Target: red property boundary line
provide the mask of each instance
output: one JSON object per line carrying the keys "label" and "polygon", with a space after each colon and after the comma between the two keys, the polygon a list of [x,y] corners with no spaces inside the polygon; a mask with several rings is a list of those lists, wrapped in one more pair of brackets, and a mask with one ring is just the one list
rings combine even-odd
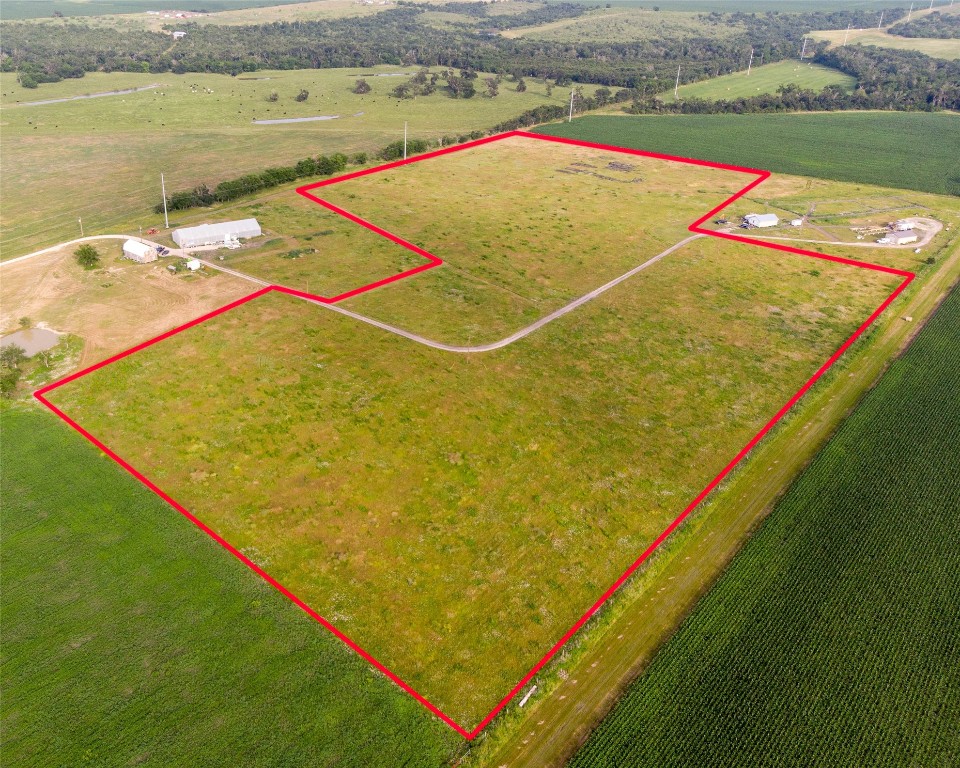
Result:
{"label": "red property boundary line", "polygon": [[[363,658],[467,740],[473,740],[643,563],[723,480],[860,336],[868,329],[915,277],[913,273],[876,264],[832,256],[737,235],[716,232],[702,227],[705,222],[768,178],[771,172],[711,162],[519,131],[513,131],[334,178],[299,188],[298,193],[424,257],[428,263],[333,297],[323,297],[277,285],[271,285],[38,390],[33,394],[39,401],[123,468]],[[47,399],[47,394],[69,383],[273,291],[280,292],[331,304],[443,264],[441,259],[395,235],[312,194],[310,190],[497,141],[516,136],[751,174],[757,176],[752,182],[690,225],[689,231],[779,251],[815,258],[902,277],[902,281],[856,330],[776,413],[643,552],[472,730],[460,725],[282,584],[200,520],[142,473]]]}

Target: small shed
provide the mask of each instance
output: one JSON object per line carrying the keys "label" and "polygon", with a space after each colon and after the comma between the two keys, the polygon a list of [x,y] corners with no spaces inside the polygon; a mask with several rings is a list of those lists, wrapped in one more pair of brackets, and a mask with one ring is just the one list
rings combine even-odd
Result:
{"label": "small shed", "polygon": [[200,269],[202,265],[200,261],[196,259],[192,259],[187,261],[185,265],[188,270],[192,271],[196,271]]}
{"label": "small shed", "polygon": [[127,258],[139,263],[146,263],[155,261],[159,258],[155,248],[134,239],[129,239],[123,243],[123,255]]}
{"label": "small shed", "polygon": [[798,227],[802,226],[803,222],[803,220],[798,218],[799,219],[795,219],[791,220],[790,225],[794,227]]}
{"label": "small shed", "polygon": [[893,244],[898,245],[904,245],[918,241],[919,235],[914,230],[908,230],[904,231],[898,231],[893,233],[889,236]]}
{"label": "small shed", "polygon": [[186,36],[186,32],[184,31],[177,30],[172,33],[173,40],[177,40],[181,39]]}
{"label": "small shed", "polygon": [[753,227],[762,228],[775,226],[779,223],[779,219],[776,214],[771,213],[763,214],[757,214],[748,214],[744,217],[744,221],[749,225]]}
{"label": "small shed", "polygon": [[257,219],[251,218],[242,220],[210,224],[178,229],[172,233],[173,240],[182,248],[187,248],[211,245],[221,245],[229,241],[261,236],[262,231]]}
{"label": "small shed", "polygon": [[898,232],[904,232],[912,230],[913,223],[907,220],[898,220],[893,224],[892,229]]}

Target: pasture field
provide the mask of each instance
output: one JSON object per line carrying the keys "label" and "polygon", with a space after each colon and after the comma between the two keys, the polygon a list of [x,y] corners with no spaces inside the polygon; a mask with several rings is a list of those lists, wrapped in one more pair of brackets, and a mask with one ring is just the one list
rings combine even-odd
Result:
{"label": "pasture field", "polygon": [[[953,39],[919,38],[902,37],[874,29],[870,30],[852,30],[849,36],[848,45],[854,45],[877,46],[883,48],[918,51],[932,57],[948,59],[960,59],[960,41]],[[841,45],[846,31],[827,30],[810,33],[814,40],[821,41],[828,41],[832,46]]]}
{"label": "pasture field", "polygon": [[[829,42],[831,47],[843,44],[845,36],[849,45],[857,44],[883,47],[904,50],[914,50],[933,57],[952,59],[960,59],[960,40],[953,39],[919,38],[906,37],[890,34],[889,26],[882,29],[865,29],[851,30],[848,35],[845,30],[836,30],[814,31],[809,34],[816,40]],[[937,11],[942,14],[960,14],[960,7],[953,7],[938,3]],[[913,18],[917,19],[930,13],[930,8],[913,14]]]}
{"label": "pasture field", "polygon": [[[29,90],[19,87],[12,73],[0,73],[0,99],[4,151],[0,160],[0,193],[4,199],[0,247],[4,259],[79,236],[78,216],[87,235],[112,231],[119,225],[162,226],[163,219],[152,211],[160,199],[159,176],[164,172],[168,191],[191,188],[202,181],[213,187],[218,181],[321,154],[366,152],[371,156],[385,145],[402,137],[406,121],[412,138],[433,140],[484,129],[539,105],[564,103],[569,93],[558,88],[547,98],[544,85],[531,80],[522,94],[505,82],[496,98],[451,99],[441,90],[427,97],[398,101],[388,93],[417,70],[380,66],[372,70],[352,69],[261,71],[241,76],[97,73]],[[34,106],[21,103],[148,86],[160,87],[131,94]],[[296,124],[256,125],[252,120],[337,115],[337,119]],[[363,96],[351,92],[356,80],[365,76],[373,91]],[[293,100],[302,88],[311,94],[304,103]],[[266,101],[272,91],[278,92],[278,102]]]}
{"label": "pasture field", "polygon": [[165,268],[169,259],[143,265],[121,257],[122,240],[103,240],[92,243],[102,255],[102,267],[91,271],[82,270],[72,255],[77,246],[69,246],[33,259],[0,266],[0,335],[16,330],[20,317],[27,317],[52,329],[80,337],[83,341],[82,354],[77,362],[84,367],[253,292],[256,287],[237,277],[207,270],[197,275],[173,275]]}
{"label": "pasture field", "polygon": [[571,766],[778,765],[954,765],[960,757],[960,659],[955,646],[960,632],[960,554],[952,544],[960,502],[960,478],[955,469],[960,443],[960,291],[955,289],[902,357],[898,359],[798,479],[716,585],[572,761]]}
{"label": "pasture field", "polygon": [[4,735],[0,756],[4,765],[34,766],[221,765],[226,754],[238,765],[404,765],[436,768],[454,757],[462,740],[350,651],[253,574],[238,568],[234,559],[55,417],[38,409],[2,407],[2,525],[4,537],[1,607],[4,632],[0,717]]}
{"label": "pasture field", "polygon": [[769,170],[774,172],[960,196],[960,116],[947,113],[901,113],[855,112],[851,113],[645,116],[586,116],[569,123],[552,124],[535,130],[540,133]]}
{"label": "pasture field", "polygon": [[[184,3],[173,0],[106,0],[5,0],[3,10],[3,20],[40,19],[52,16],[54,12],[58,11],[66,16],[77,16],[88,17],[109,14],[139,14],[151,10],[183,10]],[[204,0],[204,8],[211,11],[281,5],[277,0]]]}
{"label": "pasture field", "polygon": [[536,26],[506,30],[501,33],[502,37],[550,41],[588,43],[613,43],[646,40],[673,39],[696,36],[704,36],[722,39],[731,37],[744,30],[741,25],[729,22],[719,23],[703,19],[699,13],[687,12],[655,12],[651,8],[631,7],[617,4],[612,7],[600,7],[584,16],[547,23]]}
{"label": "pasture field", "polygon": [[[448,344],[475,344],[495,342],[638,265],[688,236],[687,225],[753,180],[752,175],[522,137],[511,137],[317,188],[310,192],[442,258],[446,263],[421,279],[396,282],[387,290],[351,299],[346,306],[385,321],[409,320],[409,306],[419,307],[417,327],[404,327]],[[286,195],[263,206],[240,207],[242,215],[257,215],[276,232],[330,232],[307,243],[298,239],[224,256],[226,265],[272,282],[328,296],[426,262],[423,258],[332,213],[311,200]],[[443,186],[433,183],[439,173],[445,180]]]}
{"label": "pasture field", "polygon": [[[464,727],[474,726],[882,299],[900,279],[875,272],[704,238],[515,345],[485,355],[456,355],[432,349],[287,296],[270,293],[51,392],[49,398],[162,487]],[[426,310],[413,305],[411,319]]]}
{"label": "pasture field", "polygon": [[[678,94],[685,99],[699,98],[710,100],[745,98],[763,94],[774,94],[781,85],[794,84],[817,91],[829,85],[837,85],[850,92],[856,85],[856,79],[838,70],[820,65],[789,60],[761,66],[755,66],[749,76],[743,71],[679,87]],[[665,102],[674,102],[673,90],[660,94]]]}

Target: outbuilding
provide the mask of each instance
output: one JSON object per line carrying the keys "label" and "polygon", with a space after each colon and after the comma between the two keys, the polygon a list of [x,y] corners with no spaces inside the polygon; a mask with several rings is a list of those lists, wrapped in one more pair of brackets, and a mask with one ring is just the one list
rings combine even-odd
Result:
{"label": "outbuilding", "polygon": [[905,231],[900,231],[892,233],[889,237],[892,243],[896,245],[904,245],[918,241],[919,237],[918,233],[913,230],[907,230]]}
{"label": "outbuilding", "polygon": [[172,234],[173,240],[182,248],[187,248],[211,245],[222,245],[230,241],[261,236],[262,232],[261,227],[255,218],[241,220],[176,229]]}
{"label": "outbuilding", "polygon": [[159,257],[154,247],[133,239],[129,239],[123,243],[123,255],[127,258],[139,263],[146,263],[156,261]]}
{"label": "outbuilding", "polygon": [[763,214],[754,214],[747,214],[744,218],[744,222],[752,227],[761,228],[776,226],[779,222],[779,219],[776,214],[771,213]]}

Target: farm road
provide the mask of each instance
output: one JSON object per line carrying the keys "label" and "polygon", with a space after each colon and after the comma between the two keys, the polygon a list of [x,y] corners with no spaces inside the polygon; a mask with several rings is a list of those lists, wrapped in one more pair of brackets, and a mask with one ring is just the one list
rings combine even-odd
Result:
{"label": "farm road", "polygon": [[657,262],[692,241],[706,235],[694,234],[682,240],[620,276],[597,288],[501,340],[484,345],[470,346],[459,346],[440,343],[351,311],[333,304],[313,301],[329,309],[435,349],[457,353],[475,353],[491,351],[505,347],[527,336],[551,322],[583,305]]}

